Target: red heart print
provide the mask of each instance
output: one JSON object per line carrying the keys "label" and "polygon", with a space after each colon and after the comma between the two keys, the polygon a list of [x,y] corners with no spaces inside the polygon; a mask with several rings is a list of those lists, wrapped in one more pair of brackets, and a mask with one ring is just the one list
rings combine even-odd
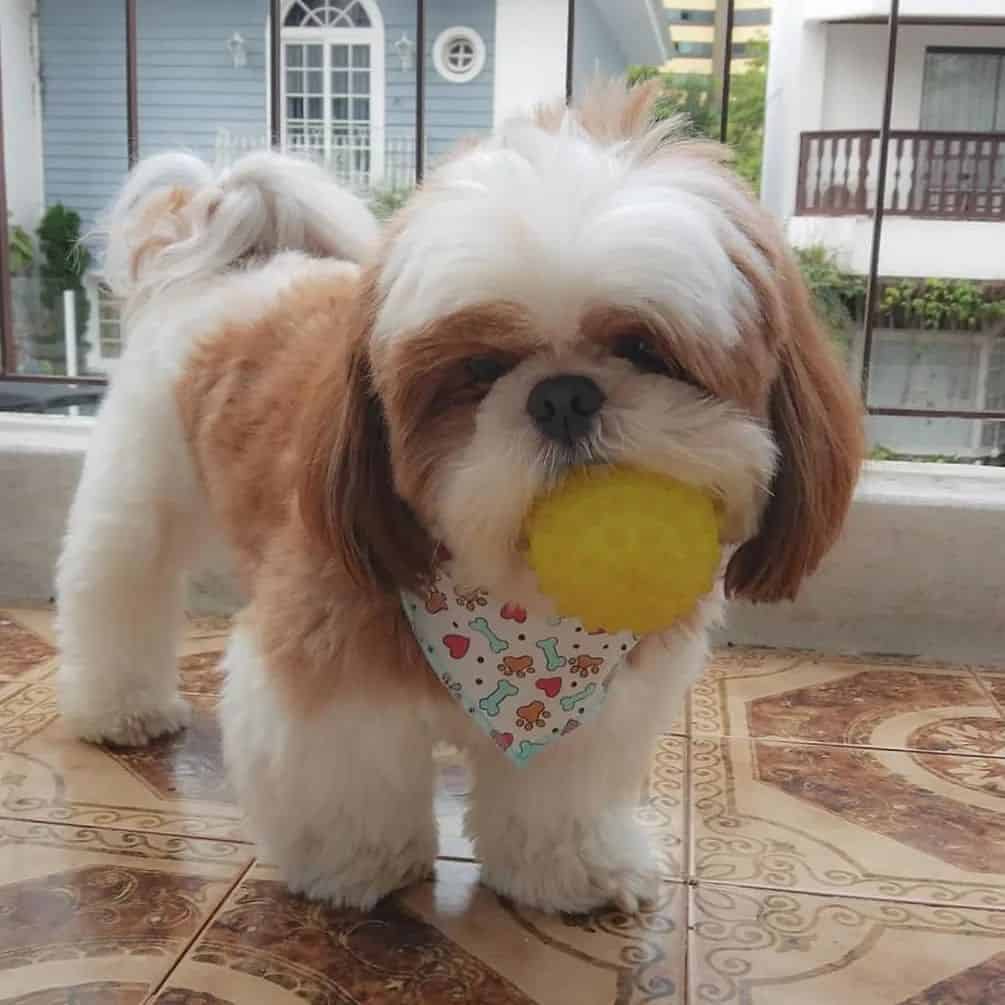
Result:
{"label": "red heart print", "polygon": [[464,657],[468,651],[470,646],[470,640],[468,637],[454,634],[447,634],[442,640],[453,659],[458,660]]}
{"label": "red heart print", "polygon": [[535,682],[535,687],[545,693],[548,698],[555,698],[560,692],[562,685],[562,678],[557,677],[551,677],[539,679]]}
{"label": "red heart print", "polygon": [[501,617],[506,620],[512,620],[518,623],[522,624],[526,621],[527,613],[524,608],[514,603],[506,602],[501,609]]}
{"label": "red heart print", "polygon": [[492,737],[501,750],[505,751],[512,745],[514,737],[512,733],[508,732],[501,733],[493,730]]}

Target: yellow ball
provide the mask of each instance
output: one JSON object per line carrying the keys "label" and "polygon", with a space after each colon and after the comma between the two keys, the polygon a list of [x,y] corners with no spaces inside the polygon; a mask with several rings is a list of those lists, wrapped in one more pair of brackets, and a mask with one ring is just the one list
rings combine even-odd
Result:
{"label": "yellow ball", "polygon": [[640,634],[666,629],[693,610],[699,598],[711,590],[720,559],[719,518],[715,502],[706,492],[658,474],[625,468],[587,467],[573,473],[532,508],[527,523],[530,559],[542,592],[553,600],[562,616],[578,618],[589,630],[630,631]]}

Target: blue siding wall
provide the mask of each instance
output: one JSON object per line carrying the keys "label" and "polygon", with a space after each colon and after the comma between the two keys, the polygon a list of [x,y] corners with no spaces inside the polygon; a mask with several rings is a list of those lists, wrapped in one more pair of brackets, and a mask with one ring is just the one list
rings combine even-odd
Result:
{"label": "blue siding wall", "polygon": [[576,26],[574,44],[573,83],[574,91],[580,90],[597,76],[616,76],[624,73],[630,61],[596,9],[594,0],[578,0],[576,12]]}
{"label": "blue siding wall", "polygon": [[[426,0],[426,130],[428,155],[434,159],[445,152],[459,139],[468,135],[490,131],[493,123],[496,0]],[[387,108],[386,123],[390,135],[413,137],[415,116],[415,70],[403,71],[394,44],[404,35],[416,42],[415,0],[380,0],[385,23]],[[462,84],[451,83],[440,76],[432,63],[432,47],[440,32],[453,26],[466,26],[481,34],[487,50],[484,68],[475,80]]]}
{"label": "blue siding wall", "polygon": [[124,4],[118,0],[91,0],[87,4],[56,0],[41,0],[39,27],[43,89],[43,130],[45,195],[47,204],[62,202],[82,215],[85,228],[91,226],[97,213],[106,206],[127,168],[125,113]]}
{"label": "blue siding wall", "polygon": [[[187,148],[212,160],[218,129],[225,128],[240,136],[265,136],[267,111],[266,0],[137,0],[140,152],[144,155],[168,148]],[[40,0],[40,32],[44,111],[43,129],[46,203],[62,202],[80,212],[87,229],[107,206],[126,171],[124,13],[122,0]],[[491,130],[493,111],[495,0],[427,0],[427,151],[433,160],[464,135]],[[389,136],[413,137],[415,109],[415,73],[402,70],[394,44],[405,34],[415,42],[415,0],[380,0],[385,32],[386,100],[385,122]],[[432,44],[443,29],[459,24],[478,30],[487,47],[487,62],[478,77],[467,84],[453,84],[440,77],[431,61]],[[235,31],[245,37],[248,66],[235,70],[226,44]]]}
{"label": "blue siding wall", "polygon": [[[266,133],[267,110],[266,0],[137,0],[140,153],[144,155],[169,148],[186,148],[211,159],[218,128],[226,128],[241,134]],[[236,69],[226,44],[236,31],[245,39],[248,65]]]}

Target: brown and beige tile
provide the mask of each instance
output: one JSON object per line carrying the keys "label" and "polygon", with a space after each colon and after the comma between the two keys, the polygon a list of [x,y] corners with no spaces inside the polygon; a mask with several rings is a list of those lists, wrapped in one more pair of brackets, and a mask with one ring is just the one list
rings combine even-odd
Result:
{"label": "brown and beige tile", "polygon": [[[197,694],[188,695],[193,708],[192,726],[175,736],[161,739],[143,748],[100,747],[79,741],[68,731],[59,716],[54,688],[48,684],[36,685],[35,703],[2,726],[4,747],[0,755],[0,816],[88,826],[106,826],[153,832],[235,840],[242,839],[241,815],[231,796],[223,768],[219,728],[215,713],[215,697]],[[15,695],[13,700],[20,703],[24,695]]]}
{"label": "brown and beige tile", "polygon": [[0,610],[0,682],[35,679],[40,671],[49,670],[56,655],[55,641],[51,631],[51,616],[46,612],[37,612]]}
{"label": "brown and beige tile", "polygon": [[1005,670],[1001,671],[976,671],[977,679],[1003,716],[1005,716]]}
{"label": "brown and beige tile", "polygon": [[[756,662],[715,660],[693,691],[693,729],[696,735],[769,738],[810,742],[881,747],[971,751],[974,733],[994,734],[1003,720],[998,709],[969,670],[841,657],[827,659],[761,654]],[[978,743],[978,747],[993,743],[991,738]]]}
{"label": "brown and beige tile", "polygon": [[255,869],[240,885],[169,979],[156,1004],[207,1002],[295,1005],[299,1002],[379,1002],[383,1005],[406,1005],[477,1002],[481,1005],[642,1005],[682,1005],[686,922],[686,887],[666,883],[654,908],[636,918],[611,910],[587,916],[550,917],[512,906],[479,885],[476,863],[439,862],[435,882],[423,883],[386,900],[369,914],[330,908],[291,897],[268,869]]}
{"label": "brown and beige tile", "polygon": [[928,901],[1005,909],[1005,794],[1000,783],[1005,760],[939,753],[728,739],[694,741],[692,752],[692,870],[698,879],[845,895]]}
{"label": "brown and beige tile", "polygon": [[223,652],[217,648],[204,652],[199,652],[181,656],[179,660],[179,686],[182,693],[219,696],[222,690],[224,679],[222,664]]}
{"label": "brown and beige tile", "polygon": [[249,848],[233,843],[0,819],[0,1002],[37,1003],[140,1003],[162,980],[250,864]]}
{"label": "brown and beige tile", "polygon": [[1005,912],[809,895],[701,884],[693,891],[688,968],[691,1005],[897,1005],[988,1005],[1005,1000]]}

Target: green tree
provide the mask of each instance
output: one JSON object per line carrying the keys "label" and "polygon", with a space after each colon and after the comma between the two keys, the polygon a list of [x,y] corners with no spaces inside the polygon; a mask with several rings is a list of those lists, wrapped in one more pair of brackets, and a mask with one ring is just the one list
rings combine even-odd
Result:
{"label": "green tree", "polygon": [[[729,113],[727,127],[727,142],[734,151],[736,171],[755,188],[759,189],[763,149],[766,84],[769,48],[766,40],[756,39],[747,43],[748,68],[743,72],[732,72],[730,80]],[[635,66],[628,71],[629,83],[635,84],[659,78],[664,86],[655,109],[656,119],[663,119],[673,115],[684,115],[689,120],[691,130],[698,135],[714,138],[719,136],[719,83],[709,74],[663,72],[652,66]]]}
{"label": "green tree", "polygon": [[34,338],[33,355],[57,371],[66,367],[64,331],[63,294],[66,290],[74,291],[76,311],[76,335],[79,363],[83,367],[88,347],[85,337],[91,307],[82,282],[91,262],[91,254],[80,240],[80,216],[75,212],[58,203],[51,206],[44,214],[37,230],[41,261],[39,272],[41,281],[40,299],[47,316],[45,326]]}

